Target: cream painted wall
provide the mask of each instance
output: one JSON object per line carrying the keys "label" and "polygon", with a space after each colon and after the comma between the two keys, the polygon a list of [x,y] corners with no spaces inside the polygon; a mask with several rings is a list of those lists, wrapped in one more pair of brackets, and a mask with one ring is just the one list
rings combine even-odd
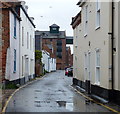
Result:
{"label": "cream painted wall", "polygon": [[120,82],[119,84],[120,78],[120,69],[119,71],[120,65],[120,58],[119,60],[120,56],[120,21],[119,23],[120,17],[120,1],[119,3],[115,2],[114,4],[115,8],[114,11],[115,9],[114,13],[115,11],[114,18],[115,18],[114,25],[114,33],[115,39],[114,43],[115,41],[114,45],[116,45],[114,47],[116,48],[116,52],[114,52],[114,56],[115,60],[114,58],[115,62],[114,67],[115,71],[114,74],[115,72],[114,85],[114,86],[116,90],[120,90]]}
{"label": "cream painted wall", "polygon": [[[109,18],[111,15],[111,10],[109,9],[111,4],[112,3],[102,2],[101,5],[101,19],[100,28],[98,29],[96,29],[96,12],[95,14],[96,8],[96,3],[90,2],[86,2],[82,8],[82,22],[74,31],[74,67],[74,76],[78,77],[76,78],[83,81],[84,81],[84,54],[89,52],[89,50],[91,54],[90,61],[90,69],[91,75],[90,79],[92,84],[96,84],[95,81],[95,52],[96,48],[100,49],[100,85],[98,85],[107,89],[111,89],[111,81],[108,79],[111,79],[111,73],[110,75],[111,69],[109,69],[111,65],[111,59],[110,55],[111,49],[110,50],[111,44],[110,45],[111,37],[108,33],[111,32],[110,25],[111,27],[111,19]],[[84,37],[84,8],[87,4],[88,6],[88,33],[86,37]],[[75,48],[76,42],[77,44],[77,48]],[[77,34],[78,38],[75,38],[75,37]],[[75,60],[75,55],[77,58],[77,60]],[[89,41],[91,45],[89,47]],[[76,69],[77,67],[77,71]],[[77,31],[79,32],[76,32]],[[88,80],[88,77],[87,78]]]}

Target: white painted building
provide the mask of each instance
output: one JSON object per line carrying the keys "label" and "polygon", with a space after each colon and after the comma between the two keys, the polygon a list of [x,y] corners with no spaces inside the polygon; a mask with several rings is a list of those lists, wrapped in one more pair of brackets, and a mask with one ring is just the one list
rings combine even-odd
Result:
{"label": "white painted building", "polygon": [[51,58],[49,53],[47,51],[43,50],[42,51],[42,62],[44,65],[44,69],[48,72],[56,71],[56,59],[55,58]]}
{"label": "white painted building", "polygon": [[34,78],[35,70],[34,71],[35,67],[35,38],[34,40],[35,35],[34,34],[35,30],[35,26],[33,22],[33,18],[31,18],[29,17],[27,12],[28,8],[25,4],[25,2],[21,2],[20,12],[20,16],[22,21],[20,23],[20,35],[21,33],[20,38],[20,74],[19,74],[21,79],[21,83],[24,83],[28,81],[32,78]]}
{"label": "white painted building", "polygon": [[10,36],[9,42],[10,40],[9,44],[10,43],[8,48],[7,49],[7,53],[6,64],[6,68],[5,79],[9,80],[10,81],[18,80],[19,78],[19,67],[20,69],[19,65],[20,49],[19,45],[20,39],[20,21],[15,14],[15,12],[13,13],[10,9],[9,11],[9,38]]}
{"label": "white painted building", "polygon": [[74,30],[74,58],[73,62],[74,70],[73,76],[74,74],[74,81],[73,79],[74,84],[75,84],[86,90],[86,92],[90,93],[96,97],[98,98],[98,96],[107,100],[107,101],[111,101],[111,100],[119,104],[120,104],[120,82],[119,84],[120,78],[120,69],[119,71],[120,62],[119,58],[120,58],[120,20],[120,3],[119,1],[115,2],[114,1],[110,2],[111,1],[105,2],[100,2],[99,0],[95,0],[95,2],[92,2],[92,0],[79,0],[78,4],[81,9],[80,13],[73,18],[72,22],[72,26]]}

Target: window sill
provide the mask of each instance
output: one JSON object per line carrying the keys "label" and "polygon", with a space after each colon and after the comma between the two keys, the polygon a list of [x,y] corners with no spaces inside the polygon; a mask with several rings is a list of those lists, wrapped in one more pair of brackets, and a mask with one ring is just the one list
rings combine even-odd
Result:
{"label": "window sill", "polygon": [[87,34],[85,34],[84,37],[87,37]]}
{"label": "window sill", "polygon": [[14,36],[14,39],[16,39],[16,36]]}
{"label": "window sill", "polygon": [[13,73],[16,73],[16,71],[13,71]]}
{"label": "window sill", "polygon": [[100,66],[96,66],[96,68],[100,68]]}
{"label": "window sill", "polygon": [[100,86],[100,82],[96,83],[95,84],[95,85]]}
{"label": "window sill", "polygon": [[96,30],[100,29],[100,26],[99,26],[94,29]]}

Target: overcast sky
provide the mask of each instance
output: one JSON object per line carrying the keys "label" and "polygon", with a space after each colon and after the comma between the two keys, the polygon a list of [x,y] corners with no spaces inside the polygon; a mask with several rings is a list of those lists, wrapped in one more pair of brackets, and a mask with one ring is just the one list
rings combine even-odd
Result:
{"label": "overcast sky", "polygon": [[73,36],[73,31],[71,26],[70,25],[72,18],[73,17],[80,11],[80,8],[76,5],[79,0],[25,0],[26,2],[26,6],[27,4],[29,8],[28,11],[29,15],[35,18],[34,22],[36,26],[36,30],[47,30],[47,31],[49,30],[49,26],[55,23],[56,24],[60,26],[60,30],[66,30],[66,35],[69,36]]}

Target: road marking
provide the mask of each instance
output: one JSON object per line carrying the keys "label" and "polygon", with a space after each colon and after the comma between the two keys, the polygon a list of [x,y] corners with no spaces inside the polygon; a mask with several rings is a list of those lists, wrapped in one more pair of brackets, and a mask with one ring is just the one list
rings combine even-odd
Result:
{"label": "road marking", "polygon": [[7,106],[11,99],[15,94],[16,92],[30,84],[36,81],[43,79],[46,75],[44,75],[44,76],[40,78],[36,78],[36,80],[30,82],[20,87],[13,92],[10,96],[6,102],[4,107],[3,108],[2,113],[5,113]]}
{"label": "road marking", "polygon": [[107,109],[108,109],[113,112],[120,114],[120,112],[116,110],[105,105],[96,101],[91,98],[87,96],[86,96],[82,93],[76,89],[74,87],[70,86],[72,88],[79,94],[85,98],[89,100],[94,102],[95,103],[100,105]]}

